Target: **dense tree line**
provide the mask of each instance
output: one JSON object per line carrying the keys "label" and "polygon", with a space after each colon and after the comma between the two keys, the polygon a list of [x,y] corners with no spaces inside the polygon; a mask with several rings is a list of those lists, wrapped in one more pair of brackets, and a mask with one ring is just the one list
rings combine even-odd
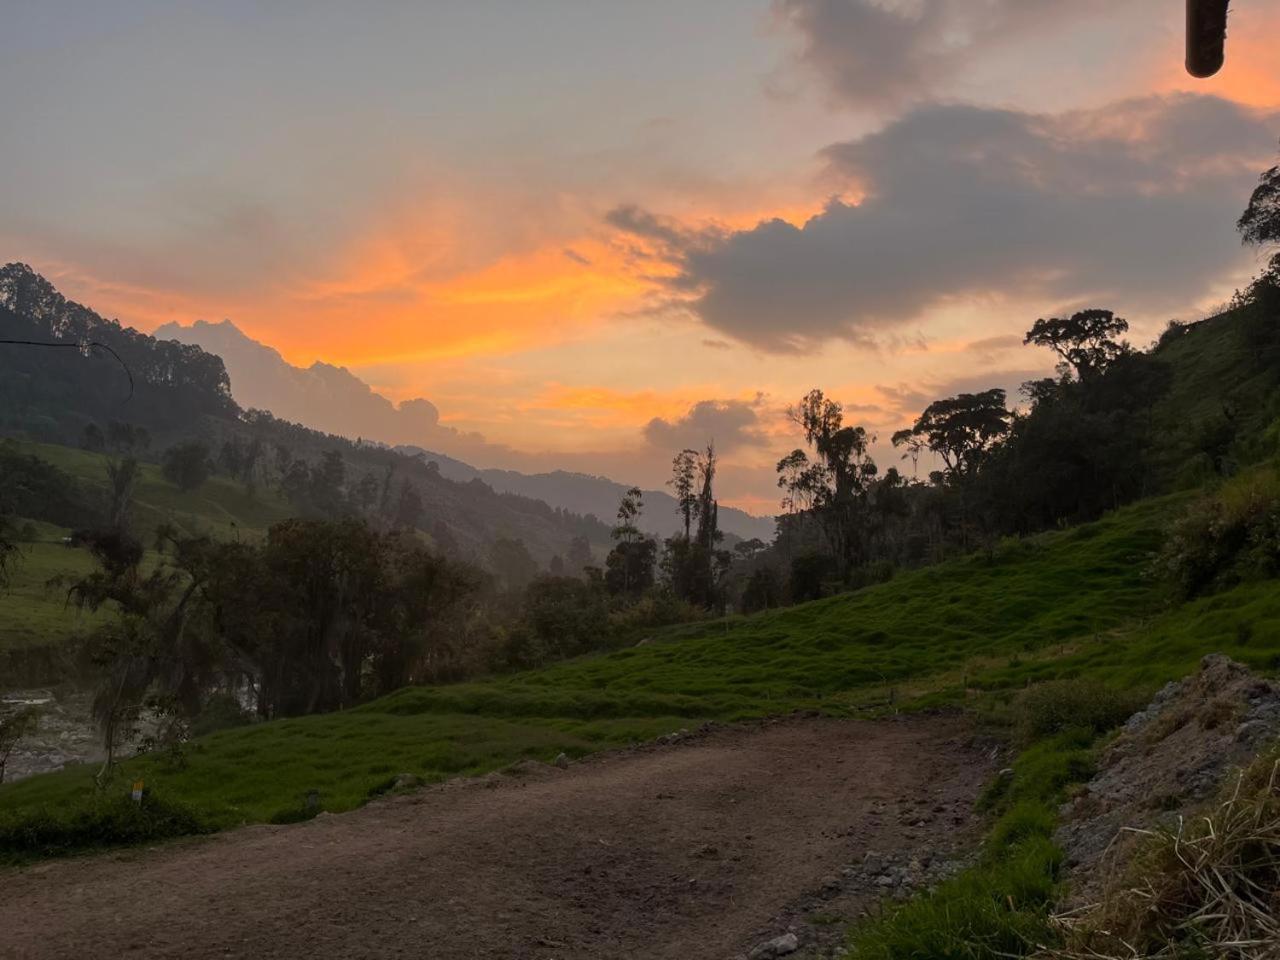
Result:
{"label": "dense tree line", "polygon": [[[1058,359],[1056,376],[1024,383],[1020,405],[1011,405],[1001,388],[937,399],[926,407],[912,425],[893,434],[892,443],[913,466],[910,480],[891,467],[882,474],[867,452],[874,439],[861,427],[846,424],[842,408],[819,390],[810,391],[790,413],[808,443],[776,464],[783,511],[774,545],[750,562],[740,596],[744,610],[814,598],[827,590],[888,577],[895,567],[935,561],[952,554],[990,546],[996,539],[1086,521],[1134,499],[1235,471],[1249,451],[1238,408],[1225,398],[1220,412],[1195,423],[1156,424],[1156,410],[1171,388],[1172,373],[1161,352],[1187,331],[1174,323],[1151,352],[1136,351],[1124,338],[1130,325],[1111,310],[1095,308],[1035,321],[1026,332],[1024,344],[1051,350]],[[1280,252],[1276,252],[1261,275],[1231,305],[1248,350],[1233,375],[1274,397],[1280,377]],[[1280,246],[1280,167],[1265,172],[1238,225],[1243,241],[1269,250]],[[922,479],[917,474],[922,457],[939,465]]]}

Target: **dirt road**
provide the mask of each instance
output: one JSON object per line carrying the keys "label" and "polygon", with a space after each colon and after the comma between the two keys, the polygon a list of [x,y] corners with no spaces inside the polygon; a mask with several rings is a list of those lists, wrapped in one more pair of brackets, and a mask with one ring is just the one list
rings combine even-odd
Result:
{"label": "dirt road", "polygon": [[806,943],[815,939],[802,917],[818,903],[847,915],[866,905],[875,886],[841,886],[842,868],[861,862],[867,850],[904,855],[950,850],[972,832],[972,802],[991,767],[955,716],[894,721],[791,720],[754,727],[720,729],[677,744],[623,752],[574,764],[454,783],[379,802],[358,811],[285,827],[253,827],[145,851],[52,863],[0,875],[0,956],[7,958],[158,957],[200,958],[539,958],[731,958],[793,925]]}

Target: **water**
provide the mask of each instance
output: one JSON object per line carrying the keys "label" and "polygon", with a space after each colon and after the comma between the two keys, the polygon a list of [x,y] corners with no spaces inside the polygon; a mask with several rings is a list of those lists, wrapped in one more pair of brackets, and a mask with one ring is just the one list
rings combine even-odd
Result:
{"label": "water", "polygon": [[59,770],[70,764],[101,761],[104,755],[101,745],[101,738],[91,716],[92,692],[72,686],[8,691],[0,694],[0,704],[10,708],[35,707],[38,711],[37,729],[33,734],[20,740],[8,759],[4,782],[9,783],[37,774]]}

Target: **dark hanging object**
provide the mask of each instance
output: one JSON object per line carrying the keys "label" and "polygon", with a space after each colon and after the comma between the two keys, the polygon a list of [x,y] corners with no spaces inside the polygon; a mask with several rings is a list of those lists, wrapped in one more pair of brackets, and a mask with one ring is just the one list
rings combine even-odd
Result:
{"label": "dark hanging object", "polygon": [[1186,68],[1191,75],[1198,78],[1211,77],[1220,70],[1224,62],[1224,48],[1229,0],[1187,0],[1187,15]]}

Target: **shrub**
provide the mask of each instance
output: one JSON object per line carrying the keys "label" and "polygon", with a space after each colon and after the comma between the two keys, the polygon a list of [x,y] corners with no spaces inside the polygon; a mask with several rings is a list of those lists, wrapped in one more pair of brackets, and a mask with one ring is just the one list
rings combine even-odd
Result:
{"label": "shrub", "polygon": [[139,804],[129,796],[95,797],[77,807],[55,810],[45,808],[23,811],[0,818],[0,861],[13,862],[40,857],[62,856],[95,848],[130,845],[187,835],[209,832],[212,828],[204,817],[185,805],[163,799],[148,790]]}
{"label": "shrub", "polygon": [[1015,732],[1019,741],[1026,745],[1071,730],[1082,729],[1092,736],[1100,735],[1122,724],[1142,705],[1145,698],[1131,692],[1122,692],[1097,681],[1078,679],[1066,679],[1040,683],[1023,691],[1015,705]]}
{"label": "shrub", "polygon": [[1155,564],[1155,571],[1183,598],[1190,598],[1228,586],[1248,577],[1273,577],[1280,573],[1280,473],[1272,467],[1248,472],[1226,482],[1214,493],[1199,500],[1175,523]]}

